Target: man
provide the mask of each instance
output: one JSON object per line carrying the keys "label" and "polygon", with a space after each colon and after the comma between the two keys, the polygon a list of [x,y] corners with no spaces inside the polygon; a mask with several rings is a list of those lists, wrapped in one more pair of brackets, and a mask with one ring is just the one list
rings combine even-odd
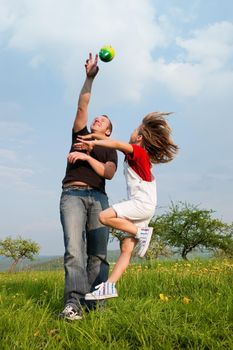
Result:
{"label": "man", "polygon": [[[79,96],[77,111],[73,126],[72,135],[72,144],[70,152],[68,156],[68,161],[65,176],[63,180],[63,189],[60,204],[60,214],[64,235],[65,252],[64,257],[65,281],[64,297],[65,307],[60,316],[70,320],[82,319],[82,309],[81,307],[84,303],[84,297],[86,293],[94,290],[96,285],[107,280],[108,276],[109,266],[106,260],[108,237],[109,233],[107,227],[102,225],[98,218],[100,212],[109,207],[108,200],[105,190],[105,179],[112,179],[115,173],[117,166],[117,155],[115,150],[107,149],[101,147],[97,148],[89,153],[85,150],[79,152],[75,150],[73,146],[77,141],[77,136],[89,134],[87,129],[88,113],[88,106],[91,95],[92,84],[98,72],[98,55],[93,59],[91,53],[85,65],[86,73],[86,78]],[[106,115],[100,115],[95,118],[90,127],[92,133],[99,133],[106,136],[110,136],[112,129],[112,124]]]}

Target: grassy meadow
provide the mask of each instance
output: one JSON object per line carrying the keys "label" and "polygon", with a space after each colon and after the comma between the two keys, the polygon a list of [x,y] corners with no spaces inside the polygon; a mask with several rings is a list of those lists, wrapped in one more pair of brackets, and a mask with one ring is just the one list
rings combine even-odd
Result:
{"label": "grassy meadow", "polygon": [[63,284],[64,278],[63,271],[43,271],[19,272],[12,274],[5,272],[0,273],[0,350],[69,349],[79,350],[92,349],[199,349],[233,349],[233,260],[195,260],[190,262],[155,262],[140,264],[132,264],[118,285],[119,298],[109,300],[104,308],[88,314],[81,320],[70,322],[59,320],[57,316],[63,307]]}

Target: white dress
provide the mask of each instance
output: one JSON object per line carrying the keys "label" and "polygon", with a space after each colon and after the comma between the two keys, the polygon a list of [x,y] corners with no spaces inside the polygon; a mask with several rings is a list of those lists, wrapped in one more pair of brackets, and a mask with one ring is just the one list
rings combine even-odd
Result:
{"label": "white dress", "polygon": [[138,174],[130,167],[126,160],[124,163],[124,174],[126,179],[128,200],[113,205],[112,207],[116,213],[118,218],[119,217],[128,219],[132,222],[139,227],[146,227],[154,215],[155,210],[157,202],[156,182],[152,174],[151,175],[153,180],[151,182],[142,180]]}

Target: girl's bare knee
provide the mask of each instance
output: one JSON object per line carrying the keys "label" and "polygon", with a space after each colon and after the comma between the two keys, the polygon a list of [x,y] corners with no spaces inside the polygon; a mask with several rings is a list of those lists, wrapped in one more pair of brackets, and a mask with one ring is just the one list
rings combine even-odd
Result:
{"label": "girl's bare knee", "polygon": [[130,249],[129,247],[125,247],[121,249],[121,254],[126,255],[131,255],[133,249]]}

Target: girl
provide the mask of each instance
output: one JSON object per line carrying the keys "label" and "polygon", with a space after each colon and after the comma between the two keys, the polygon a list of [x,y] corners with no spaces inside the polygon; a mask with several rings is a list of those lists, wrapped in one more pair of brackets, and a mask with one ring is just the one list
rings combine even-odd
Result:
{"label": "girl", "polygon": [[[153,112],[144,117],[140,126],[135,129],[131,135],[129,143],[109,139],[109,138],[100,139],[99,135],[94,133],[89,135],[80,137],[76,146],[76,150],[87,149],[90,151],[97,145],[115,149],[121,151],[125,154],[124,169],[127,184],[128,200],[123,202],[118,203],[100,213],[99,220],[103,224],[124,232],[121,236],[121,253],[107,281],[97,286],[93,292],[86,294],[85,300],[98,300],[110,298],[118,296],[115,284],[124,272],[129,264],[135,245],[138,257],[143,257],[148,248],[153,230],[153,228],[147,226],[154,214],[157,200],[156,191],[156,183],[151,171],[152,167],[152,163],[156,164],[169,162],[173,159],[179,148],[173,142],[170,135],[171,129],[164,117],[171,113]],[[94,138],[90,141],[84,140],[91,137]]]}

